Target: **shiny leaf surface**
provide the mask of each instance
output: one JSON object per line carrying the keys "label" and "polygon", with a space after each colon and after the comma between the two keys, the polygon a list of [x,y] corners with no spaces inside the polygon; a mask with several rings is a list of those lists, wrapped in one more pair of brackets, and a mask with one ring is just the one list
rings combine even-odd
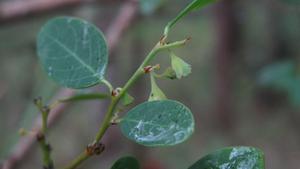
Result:
{"label": "shiny leaf surface", "polygon": [[217,151],[206,156],[195,163],[195,164],[188,168],[189,169],[264,169],[264,156],[263,152],[255,148],[249,147],[228,147],[230,148],[225,148]]}
{"label": "shiny leaf surface", "polygon": [[194,119],[192,114],[190,110],[185,106],[181,103],[171,100],[164,100],[162,101],[156,101],[146,102],[139,105],[134,108],[128,112],[122,120],[120,124],[121,130],[124,135],[128,138],[142,145],[154,147],[155,146],[170,146],[178,144],[184,141],[193,133],[194,129]]}

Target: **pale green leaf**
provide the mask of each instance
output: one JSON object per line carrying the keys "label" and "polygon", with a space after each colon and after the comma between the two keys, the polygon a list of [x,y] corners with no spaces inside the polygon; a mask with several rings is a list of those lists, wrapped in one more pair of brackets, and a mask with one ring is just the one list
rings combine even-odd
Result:
{"label": "pale green leaf", "polygon": [[172,68],[175,72],[177,79],[182,79],[180,78],[188,76],[191,72],[191,65],[190,65],[183,60],[179,57],[175,55],[175,54],[171,52],[170,54],[171,58],[171,62]]}
{"label": "pale green leaf", "polygon": [[154,147],[157,146],[170,146],[175,145],[181,143],[191,136],[194,130],[194,119],[192,114],[190,110],[184,105],[176,101],[170,100],[163,100],[161,101],[156,101],[146,102],[139,105],[134,108],[127,113],[120,123],[121,130],[124,135],[128,138],[132,140],[141,145]]}
{"label": "pale green leaf", "polygon": [[163,100],[167,99],[167,98],[163,92],[158,86],[156,82],[155,78],[151,73],[151,91],[148,101]]}
{"label": "pale green leaf", "polygon": [[37,45],[38,55],[42,64],[43,68],[53,80],[62,85],[71,88],[85,88],[97,84],[103,80],[108,58],[107,46],[103,34],[93,25],[81,19],[70,17],[59,17],[50,20],[43,26],[38,36]]}
{"label": "pale green leaf", "polygon": [[122,104],[125,106],[127,106],[131,104],[132,102],[133,104],[134,98],[127,92],[126,92],[122,99]]}
{"label": "pale green leaf", "polygon": [[201,159],[194,164],[190,167],[187,169],[263,169],[265,168],[264,161],[264,156],[263,152],[255,148],[249,147],[229,147],[217,151],[206,156]]}
{"label": "pale green leaf", "polygon": [[176,75],[176,73],[172,67],[168,67],[161,75],[155,75],[160,78],[164,78],[171,79],[172,80],[177,78]]}

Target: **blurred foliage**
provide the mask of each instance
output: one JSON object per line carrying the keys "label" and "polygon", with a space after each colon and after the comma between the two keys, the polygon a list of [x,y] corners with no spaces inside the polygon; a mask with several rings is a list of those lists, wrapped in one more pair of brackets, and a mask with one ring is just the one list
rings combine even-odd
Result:
{"label": "blurred foliage", "polygon": [[140,9],[143,14],[149,15],[154,12],[156,12],[154,11],[163,5],[163,3],[167,0],[140,0]]}
{"label": "blurred foliage", "polygon": [[294,62],[290,61],[288,62],[284,62],[274,63],[267,66],[261,71],[260,76],[258,81],[260,85],[261,85],[273,88],[277,90],[281,90],[285,92],[288,96],[291,102],[294,106],[300,106],[300,75],[299,66]]}

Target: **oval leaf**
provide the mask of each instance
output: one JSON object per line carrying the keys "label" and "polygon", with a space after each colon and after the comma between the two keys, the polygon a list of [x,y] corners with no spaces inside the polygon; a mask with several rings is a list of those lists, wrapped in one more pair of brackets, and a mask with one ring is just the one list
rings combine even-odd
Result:
{"label": "oval leaf", "polygon": [[228,147],[230,148],[225,148],[208,155],[198,161],[193,165],[188,169],[244,169],[264,169],[264,157],[263,152],[255,148],[249,147]]}
{"label": "oval leaf", "polygon": [[103,78],[107,63],[108,55],[107,46],[103,34],[93,25],[80,19],[69,17],[59,17],[50,20],[45,26],[43,26],[38,36],[37,45],[38,54],[44,69],[52,79],[53,79],[61,85],[71,88],[85,88],[99,83]]}
{"label": "oval leaf", "polygon": [[176,101],[168,100],[164,100],[160,101],[156,101],[146,102],[141,104],[130,110],[127,114],[122,120],[120,124],[122,133],[127,137],[132,140],[142,145],[154,147],[155,146],[170,146],[178,144],[184,141],[193,133],[194,129],[194,120],[193,116],[191,112],[187,107],[180,103]]}
{"label": "oval leaf", "polygon": [[141,168],[139,166],[139,162],[133,157],[123,157],[121,158],[115,162],[111,169],[137,169]]}

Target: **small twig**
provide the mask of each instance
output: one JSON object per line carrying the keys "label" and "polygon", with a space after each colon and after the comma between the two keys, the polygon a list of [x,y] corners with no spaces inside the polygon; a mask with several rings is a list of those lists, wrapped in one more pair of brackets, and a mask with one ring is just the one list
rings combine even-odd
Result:
{"label": "small twig", "polygon": [[46,169],[53,169],[54,167],[53,161],[51,157],[51,147],[49,143],[47,142],[46,135],[48,126],[48,117],[50,110],[51,109],[47,106],[45,106],[41,98],[40,97],[36,99],[34,99],[34,103],[41,113],[42,117],[42,126],[41,130],[37,133],[36,138],[39,144],[43,154],[43,168]]}

